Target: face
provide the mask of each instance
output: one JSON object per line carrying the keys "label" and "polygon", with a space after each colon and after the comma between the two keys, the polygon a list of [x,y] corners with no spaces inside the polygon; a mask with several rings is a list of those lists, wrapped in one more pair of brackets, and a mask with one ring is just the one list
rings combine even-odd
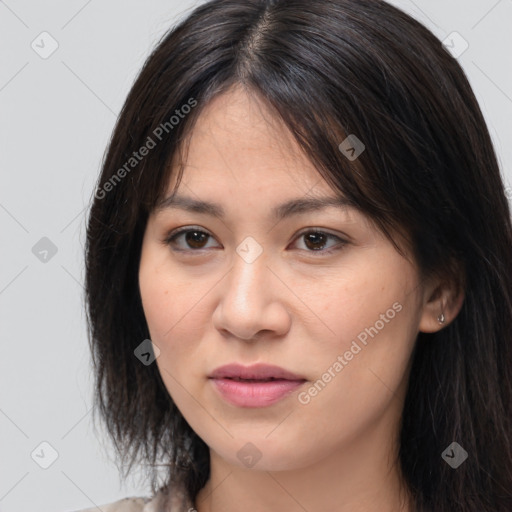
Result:
{"label": "face", "polygon": [[[259,457],[258,468],[272,470],[300,468],[322,460],[376,434],[388,443],[401,413],[410,359],[421,318],[424,291],[413,263],[403,257],[363,214],[341,203],[324,206],[305,201],[341,197],[326,184],[285,128],[254,98],[235,88],[212,101],[202,113],[192,133],[183,176],[176,194],[183,198],[150,215],[143,241],[139,273],[140,292],[151,338],[160,351],[156,363],[170,395],[192,428],[224,460],[239,466],[248,465],[247,455]],[[216,208],[192,208],[192,201],[216,203]],[[280,207],[296,200],[295,207]],[[167,198],[175,182],[170,180]],[[223,370],[221,366],[240,365]]]}

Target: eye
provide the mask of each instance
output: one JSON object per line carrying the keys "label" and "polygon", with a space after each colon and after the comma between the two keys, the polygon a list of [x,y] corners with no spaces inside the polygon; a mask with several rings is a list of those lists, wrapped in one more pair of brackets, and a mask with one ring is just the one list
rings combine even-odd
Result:
{"label": "eye", "polygon": [[[303,239],[306,249],[300,249],[309,252],[316,252],[324,254],[328,254],[343,248],[347,241],[335,235],[316,229],[310,229],[299,234],[297,240]],[[337,242],[328,249],[324,249],[326,243],[329,239]]]}
{"label": "eye", "polygon": [[[210,238],[214,237],[202,229],[191,227],[184,227],[172,232],[163,242],[177,251],[192,252],[198,252],[204,249],[212,248],[207,245]],[[299,240],[303,239],[305,248],[298,249],[308,252],[314,252],[324,254],[328,254],[343,248],[348,242],[336,235],[316,229],[309,229],[308,231],[304,231],[297,236],[294,240]],[[334,242],[329,249],[325,249],[326,244],[330,240]],[[180,246],[179,241],[185,244]]]}
{"label": "eye", "polygon": [[166,238],[165,243],[172,247],[178,245],[176,241],[184,236],[184,240],[187,245],[184,249],[183,247],[175,249],[178,251],[195,251],[207,248],[206,243],[209,238],[213,238],[209,233],[197,228],[185,227],[187,228],[182,228],[173,232]]}

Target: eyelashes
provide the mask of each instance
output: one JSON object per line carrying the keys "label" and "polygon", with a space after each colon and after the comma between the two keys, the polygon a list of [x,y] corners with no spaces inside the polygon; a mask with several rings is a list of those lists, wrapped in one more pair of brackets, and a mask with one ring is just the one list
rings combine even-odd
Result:
{"label": "eyelashes", "polygon": [[[203,254],[206,250],[219,247],[204,246],[211,240],[215,240],[211,234],[199,228],[191,227],[184,227],[173,231],[165,238],[164,244],[170,247],[174,252],[185,253],[194,253]],[[309,253],[314,256],[330,254],[340,250],[349,242],[338,236],[316,228],[309,228],[298,233],[291,245],[295,245],[297,240],[303,240],[304,249],[297,249]],[[329,240],[337,242],[329,248],[324,248]],[[181,247],[179,242],[185,243]]]}
{"label": "eyelashes", "polygon": [[[181,229],[172,232],[165,240],[166,244],[173,248],[176,244],[176,240],[184,235],[193,234],[197,238],[199,238],[203,240],[209,238],[214,238],[210,234],[200,229],[192,228],[179,228]],[[196,252],[199,250],[204,250],[204,247],[190,247],[187,249],[174,249],[172,250],[185,251],[189,251]],[[193,240],[192,238],[192,243],[201,244],[201,241]],[[190,239],[186,241],[190,243]]]}

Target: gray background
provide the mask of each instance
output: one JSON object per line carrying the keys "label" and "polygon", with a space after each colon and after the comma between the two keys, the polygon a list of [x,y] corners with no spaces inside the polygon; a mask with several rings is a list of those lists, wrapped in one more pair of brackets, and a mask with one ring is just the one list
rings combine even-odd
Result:
{"label": "gray background", "polygon": [[[24,2],[0,2],[0,109],[0,223],[2,236],[0,274],[0,334],[3,348],[0,363],[0,512],[65,512],[107,503],[131,495],[148,495],[148,488],[134,476],[126,482],[120,482],[109,445],[100,431],[96,436],[91,423],[91,374],[83,308],[83,248],[85,236],[85,214],[99,170],[100,163],[118,112],[138,71],[156,41],[173,24],[199,2],[111,0]],[[512,68],[510,63],[512,0],[396,0],[392,2],[428,26],[442,41],[455,30],[463,39],[452,39],[455,51],[462,51],[464,39],[469,46],[458,58],[469,78],[487,120],[508,186],[512,183]],[[52,449],[40,444],[47,441],[59,456],[53,461]],[[55,40],[59,46],[51,56],[47,54]],[[46,31],[52,36],[39,36]]]}

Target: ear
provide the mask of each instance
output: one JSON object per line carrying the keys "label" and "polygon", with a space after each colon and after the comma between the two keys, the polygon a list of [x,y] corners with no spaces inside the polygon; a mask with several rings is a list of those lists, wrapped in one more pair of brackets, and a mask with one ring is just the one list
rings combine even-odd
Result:
{"label": "ear", "polygon": [[436,332],[445,327],[453,321],[460,311],[464,300],[464,289],[460,284],[445,278],[437,278],[429,282],[429,283],[424,289],[423,308],[420,320],[419,327],[419,332],[431,333]]}

